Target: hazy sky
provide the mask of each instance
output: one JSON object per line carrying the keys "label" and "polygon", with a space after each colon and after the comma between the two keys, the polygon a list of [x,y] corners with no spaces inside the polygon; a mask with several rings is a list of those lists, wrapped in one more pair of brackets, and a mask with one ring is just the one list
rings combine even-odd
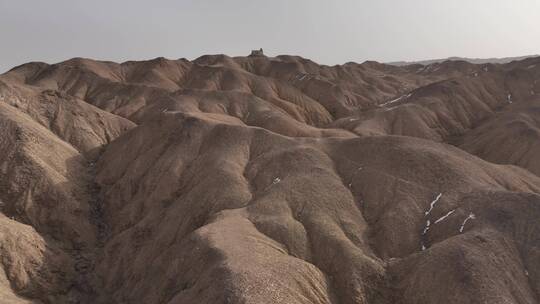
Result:
{"label": "hazy sky", "polygon": [[525,55],[540,53],[540,0],[361,0],[226,0],[130,1],[110,0],[106,1],[52,0],[0,0],[0,72],[28,61],[58,62],[73,57],[85,57],[118,61],[146,59],[162,56],[173,59],[182,57],[193,59],[204,54],[247,55],[251,49],[262,47],[268,55],[287,54],[300,55],[325,64],[336,64],[351,61],[361,62],[367,60],[387,61],[427,59],[454,56],[479,57],[499,57]]}

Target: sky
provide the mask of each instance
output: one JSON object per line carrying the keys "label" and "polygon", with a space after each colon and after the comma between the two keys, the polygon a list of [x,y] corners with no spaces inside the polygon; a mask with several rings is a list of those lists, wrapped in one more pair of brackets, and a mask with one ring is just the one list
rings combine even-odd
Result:
{"label": "sky", "polygon": [[75,57],[82,57],[120,62],[128,60],[143,60],[157,57],[194,59],[205,54],[226,54],[232,56],[248,55],[251,49],[263,48],[268,56],[283,54],[298,55],[328,65],[375,60],[380,62],[420,60],[456,56],[480,58],[520,56],[540,53],[540,0],[287,0],[160,0],[149,1],[99,0],[0,0],[0,73],[20,64],[31,61],[54,63]]}

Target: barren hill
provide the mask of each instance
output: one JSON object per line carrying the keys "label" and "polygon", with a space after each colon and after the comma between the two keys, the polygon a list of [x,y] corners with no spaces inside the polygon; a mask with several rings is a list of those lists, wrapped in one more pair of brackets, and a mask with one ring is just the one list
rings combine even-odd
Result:
{"label": "barren hill", "polygon": [[502,64],[474,64],[463,61],[397,66],[371,62],[325,66],[297,56],[246,56],[207,55],[194,60],[157,58],[149,61],[116,63],[77,58],[55,64],[27,63],[0,76],[0,293],[3,303],[322,303],[342,304],[501,303],[532,304],[540,302],[540,57]]}
{"label": "barren hill", "polygon": [[495,58],[478,58],[456,57],[451,57],[443,59],[436,59],[416,61],[397,61],[387,63],[390,65],[402,66],[414,64],[418,64],[427,65],[435,63],[441,63],[448,60],[453,61],[466,61],[475,64],[489,64],[487,63],[496,64],[504,64],[509,63],[513,61],[518,61],[534,57],[539,57],[540,55],[530,55],[526,56],[511,57]]}

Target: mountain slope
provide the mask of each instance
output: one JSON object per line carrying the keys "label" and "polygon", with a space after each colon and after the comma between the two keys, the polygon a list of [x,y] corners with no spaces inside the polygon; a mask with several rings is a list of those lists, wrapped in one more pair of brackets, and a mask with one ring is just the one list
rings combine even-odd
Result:
{"label": "mountain slope", "polygon": [[297,56],[230,57],[223,55],[206,55],[193,61],[159,58],[142,62],[113,63],[77,58],[56,64],[28,63],[0,76],[0,175],[0,253],[1,257],[0,292],[13,303],[450,303],[538,303],[540,297],[540,189],[538,120],[540,61],[534,58],[502,65],[477,65],[460,61],[399,67],[370,62],[327,67]]}
{"label": "mountain slope", "polygon": [[455,57],[451,57],[443,59],[437,59],[417,61],[410,62],[404,61],[389,62],[388,65],[403,66],[407,65],[418,64],[427,65],[435,63],[440,63],[446,61],[466,61],[475,64],[485,64],[489,63],[496,64],[504,64],[509,63],[513,61],[518,61],[534,57],[538,57],[538,55],[531,55],[527,56],[510,57],[498,58],[475,58]]}

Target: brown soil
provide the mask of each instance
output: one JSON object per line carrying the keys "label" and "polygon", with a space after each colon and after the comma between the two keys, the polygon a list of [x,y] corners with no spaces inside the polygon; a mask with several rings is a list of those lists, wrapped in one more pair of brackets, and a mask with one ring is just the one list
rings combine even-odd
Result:
{"label": "brown soil", "polygon": [[77,58],[56,64],[27,63],[0,76],[0,295],[2,303],[319,303],[346,304],[501,303],[532,304],[540,302],[540,63],[539,57],[503,64],[475,64],[459,61],[397,67],[373,62],[328,67],[296,56],[256,56],[232,58],[224,55],[206,55],[193,61],[159,58],[142,62],[113,63]]}

